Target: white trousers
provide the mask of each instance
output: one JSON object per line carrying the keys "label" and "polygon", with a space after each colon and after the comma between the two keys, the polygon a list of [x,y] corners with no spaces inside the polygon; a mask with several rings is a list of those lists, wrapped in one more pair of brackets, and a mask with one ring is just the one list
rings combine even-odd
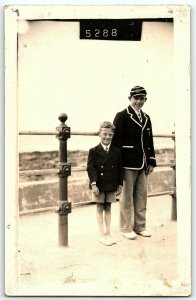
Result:
{"label": "white trousers", "polygon": [[124,174],[123,189],[120,198],[120,230],[123,232],[131,232],[133,229],[136,233],[146,230],[146,216],[147,194],[147,176],[144,170],[135,170],[125,169]]}

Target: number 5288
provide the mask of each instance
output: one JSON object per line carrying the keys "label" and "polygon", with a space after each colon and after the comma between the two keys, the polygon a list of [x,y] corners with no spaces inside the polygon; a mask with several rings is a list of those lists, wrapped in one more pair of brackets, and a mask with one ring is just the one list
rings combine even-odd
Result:
{"label": "number 5288", "polygon": [[94,38],[105,37],[105,38],[109,37],[113,37],[117,36],[118,33],[116,28],[111,28],[113,29],[105,29],[99,30],[101,29],[96,29],[92,30],[88,29],[85,31],[86,38]]}

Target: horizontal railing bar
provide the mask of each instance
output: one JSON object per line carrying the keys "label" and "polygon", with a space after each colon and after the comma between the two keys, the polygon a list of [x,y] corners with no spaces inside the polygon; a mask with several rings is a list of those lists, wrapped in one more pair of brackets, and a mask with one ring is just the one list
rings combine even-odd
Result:
{"label": "horizontal railing bar", "polygon": [[20,215],[32,214],[37,213],[45,212],[50,211],[54,211],[59,208],[57,207],[59,206],[51,206],[53,207],[48,207],[35,209],[20,211],[19,214]]}
{"label": "horizontal railing bar", "polygon": [[99,133],[97,132],[84,132],[74,131],[72,132],[71,130],[71,135],[77,135],[92,136],[98,136]]}
{"label": "horizontal railing bar", "polygon": [[[25,170],[19,171],[19,175],[22,176],[38,175],[42,175],[57,174],[59,170],[57,169],[44,169],[40,170]],[[85,166],[81,166],[83,167],[73,167],[70,169],[74,172],[85,171],[87,170]],[[173,165],[174,164],[165,163],[161,163],[156,166],[158,167],[172,167]]]}
{"label": "horizontal railing bar", "polygon": [[158,138],[175,138],[175,134],[153,134],[153,137]]}
{"label": "horizontal railing bar", "polygon": [[[19,135],[58,135],[58,131],[21,131],[20,130]],[[75,131],[71,132],[71,135],[75,135],[92,136],[98,136],[98,132],[86,132]],[[153,134],[153,137],[158,138],[174,138],[175,136],[175,134]]]}
{"label": "horizontal railing bar", "polygon": [[[19,135],[58,135],[59,132],[57,131],[21,131],[20,130]],[[76,135],[93,136],[98,136],[98,132],[82,132],[75,131],[71,132],[71,135]]]}
{"label": "horizontal railing bar", "polygon": [[19,175],[22,176],[39,175],[46,175],[53,174],[57,174],[59,170],[57,169],[43,169],[41,170],[27,170],[19,171]]}
{"label": "horizontal railing bar", "polygon": [[[29,210],[21,211],[20,210],[19,215],[24,215],[38,213],[50,211],[54,211],[58,209],[58,206],[53,206],[51,207],[41,208]],[[78,202],[72,203],[72,206],[75,207],[91,204],[96,203],[93,201],[87,201],[83,202]]]}
{"label": "horizontal railing bar", "polygon": [[173,163],[160,163],[156,165],[158,166],[157,167],[161,168],[164,167],[173,167]]}
{"label": "horizontal railing bar", "polygon": [[172,191],[162,191],[164,192],[160,192],[152,193],[147,195],[148,197],[152,197],[166,195],[171,195],[175,193]]}
{"label": "horizontal railing bar", "polygon": [[[86,171],[86,167],[84,166],[80,166],[82,167],[72,167],[71,170],[75,172],[76,171]],[[157,164],[157,167],[172,167],[173,165],[173,163],[161,163]]]}
{"label": "horizontal railing bar", "polygon": [[21,131],[20,130],[19,135],[57,135],[58,133],[58,131]]}

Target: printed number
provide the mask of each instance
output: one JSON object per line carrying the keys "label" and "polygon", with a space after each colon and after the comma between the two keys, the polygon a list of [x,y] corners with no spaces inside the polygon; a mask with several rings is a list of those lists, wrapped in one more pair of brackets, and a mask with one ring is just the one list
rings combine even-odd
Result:
{"label": "printed number", "polygon": [[109,30],[105,29],[103,31],[103,37],[108,37],[108,31]]}
{"label": "printed number", "polygon": [[112,29],[112,31],[111,35],[113,36],[117,36],[117,29]]}
{"label": "printed number", "polygon": [[99,29],[95,29],[95,37],[99,37],[100,31]]}
{"label": "printed number", "polygon": [[[110,30],[112,31],[110,33],[108,29],[103,29],[102,34],[102,36],[106,38],[109,37],[109,33],[112,37],[116,37],[118,34],[117,30],[118,29],[114,28]],[[92,35],[90,28],[89,30],[86,30],[86,38],[90,38],[93,37],[93,33]],[[100,29],[95,29],[95,32],[94,37],[98,38],[100,37],[100,33],[101,33]]]}
{"label": "printed number", "polygon": [[89,37],[91,37],[91,33],[90,30],[86,30],[86,35],[87,39]]}

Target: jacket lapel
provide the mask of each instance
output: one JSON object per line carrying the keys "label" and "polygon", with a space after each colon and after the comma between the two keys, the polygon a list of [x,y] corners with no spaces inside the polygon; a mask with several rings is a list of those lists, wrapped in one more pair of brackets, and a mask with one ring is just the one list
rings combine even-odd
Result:
{"label": "jacket lapel", "polygon": [[141,112],[142,113],[142,117],[143,121],[142,120],[143,129],[144,129],[147,123],[148,119],[147,115],[145,113]]}
{"label": "jacket lapel", "polygon": [[143,113],[142,109],[141,111],[142,119],[142,123],[140,123],[136,114],[134,110],[134,109],[130,106],[127,107],[127,112],[130,116],[131,119],[138,125],[139,125],[143,130],[146,125],[148,118],[145,113]]}
{"label": "jacket lapel", "polygon": [[113,148],[114,148],[112,144],[110,144],[110,147],[108,153],[106,153],[106,152],[103,148],[101,144],[102,143],[98,144],[97,149],[97,153],[103,157],[104,159],[104,161],[108,161],[114,154]]}
{"label": "jacket lapel", "polygon": [[106,153],[101,144],[102,143],[98,144],[97,149],[97,153],[104,157],[106,156]]}

